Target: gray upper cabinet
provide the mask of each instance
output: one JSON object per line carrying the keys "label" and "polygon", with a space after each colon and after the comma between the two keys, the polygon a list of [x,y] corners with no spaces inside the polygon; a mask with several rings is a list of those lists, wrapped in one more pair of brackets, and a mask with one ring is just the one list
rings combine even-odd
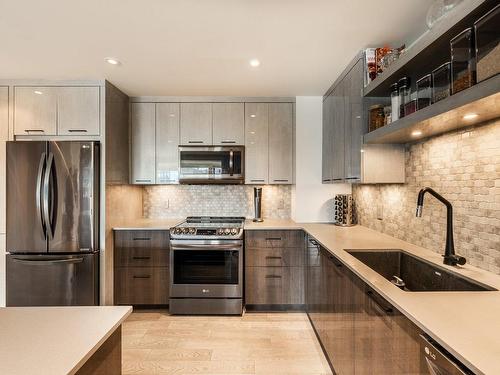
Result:
{"label": "gray upper cabinet", "polygon": [[293,179],[293,103],[270,103],[268,108],[269,126],[269,178],[268,182],[271,184],[291,184]]}
{"label": "gray upper cabinet", "polygon": [[99,87],[14,87],[14,135],[99,135],[100,129],[100,112]]}
{"label": "gray upper cabinet", "polygon": [[14,87],[14,135],[57,135],[57,105],[58,93],[56,87]]}
{"label": "gray upper cabinet", "polygon": [[362,95],[364,70],[362,57],[358,55],[332,89],[323,101],[323,148],[322,152],[323,162],[323,183],[340,182],[385,183],[404,183],[404,147],[397,145],[379,145],[375,147],[369,147],[362,142],[362,137],[366,133],[368,120],[368,102]]}
{"label": "gray upper cabinet", "polygon": [[156,112],[154,103],[131,103],[131,184],[155,184],[155,118]]}
{"label": "gray upper cabinet", "polygon": [[333,158],[332,154],[333,152],[333,137],[332,133],[333,125],[332,111],[333,101],[333,97],[330,93],[324,97],[323,102],[323,119],[322,142],[322,183],[331,183],[333,178],[332,174],[333,170],[332,162]]}
{"label": "gray upper cabinet", "polygon": [[181,103],[180,108],[180,139],[182,145],[211,145],[213,140],[212,137],[212,103]]}
{"label": "gray upper cabinet", "polygon": [[345,103],[347,99],[345,91],[346,80],[343,80],[334,90],[332,95],[333,97],[333,105],[331,109],[332,113],[331,115],[333,119],[332,136],[333,140],[332,157],[332,181],[336,182],[344,180],[345,174]]}
{"label": "gray upper cabinet", "polygon": [[213,103],[213,145],[244,145],[244,126],[245,120],[244,107],[244,103]]}
{"label": "gray upper cabinet", "polygon": [[156,184],[167,184],[178,183],[178,162],[179,127],[180,123],[179,119],[180,111],[180,107],[179,103],[158,103],[156,106]]}
{"label": "gray upper cabinet", "polygon": [[349,74],[349,78],[346,83],[345,108],[345,118],[346,122],[345,131],[345,178],[349,181],[359,181],[361,178],[361,159],[362,135],[367,131],[366,126],[367,122],[363,112],[363,102],[362,98],[363,80],[363,63],[360,59],[354,66]]}
{"label": "gray upper cabinet", "polygon": [[99,87],[62,87],[58,89],[58,135],[99,135],[99,120],[100,116],[99,109]]}
{"label": "gray upper cabinet", "polygon": [[266,103],[245,103],[245,183],[250,184],[268,184],[269,157],[268,153],[269,149],[268,144],[269,139],[268,135],[269,123],[268,112],[270,106]]}

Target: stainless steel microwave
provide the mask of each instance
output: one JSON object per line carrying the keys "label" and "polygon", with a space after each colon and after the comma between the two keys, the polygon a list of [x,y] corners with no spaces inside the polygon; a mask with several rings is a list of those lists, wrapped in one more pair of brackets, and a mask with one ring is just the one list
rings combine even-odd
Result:
{"label": "stainless steel microwave", "polygon": [[244,184],[244,146],[179,146],[179,183],[184,184]]}

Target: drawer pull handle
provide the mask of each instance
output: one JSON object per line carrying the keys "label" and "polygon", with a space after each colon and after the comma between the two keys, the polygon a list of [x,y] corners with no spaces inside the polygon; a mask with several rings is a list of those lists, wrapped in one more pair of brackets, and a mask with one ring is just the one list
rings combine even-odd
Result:
{"label": "drawer pull handle", "polygon": [[152,277],[149,275],[134,275],[133,278],[136,279],[148,279]]}
{"label": "drawer pull handle", "polygon": [[133,259],[136,260],[147,260],[152,258],[148,256],[147,256],[134,256]]}
{"label": "drawer pull handle", "polygon": [[266,256],[266,259],[282,259],[282,257],[280,256]]}
{"label": "drawer pull handle", "polygon": [[143,237],[136,237],[132,239],[135,241],[147,241],[151,240],[151,238]]}
{"label": "drawer pull handle", "polygon": [[80,133],[78,132],[82,133],[86,133],[88,131],[84,129],[70,129],[67,131],[71,132]]}
{"label": "drawer pull handle", "polygon": [[41,129],[26,129],[24,130],[26,133],[35,132],[44,133],[45,131]]}
{"label": "drawer pull handle", "polygon": [[265,239],[267,240],[265,241],[274,241],[272,240],[276,241],[280,241],[283,239],[279,237],[270,237]]}
{"label": "drawer pull handle", "polygon": [[266,275],[265,278],[268,279],[280,279],[283,277],[280,275]]}

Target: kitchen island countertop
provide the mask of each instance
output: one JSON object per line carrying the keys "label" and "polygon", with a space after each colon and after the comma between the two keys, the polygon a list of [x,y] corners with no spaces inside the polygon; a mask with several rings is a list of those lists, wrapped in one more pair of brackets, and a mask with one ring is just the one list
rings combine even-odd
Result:
{"label": "kitchen island countertop", "polygon": [[18,375],[33,374],[41,375],[72,374],[76,373],[120,326],[132,311],[130,306],[72,306],[70,307],[14,307],[0,308],[0,374]]}

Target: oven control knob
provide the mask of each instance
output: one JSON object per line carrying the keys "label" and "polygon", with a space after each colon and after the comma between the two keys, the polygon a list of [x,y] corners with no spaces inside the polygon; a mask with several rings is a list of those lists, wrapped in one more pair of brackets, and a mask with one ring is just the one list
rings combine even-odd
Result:
{"label": "oven control knob", "polygon": [[189,228],[189,234],[194,235],[196,234],[196,230],[193,226],[192,228]]}
{"label": "oven control knob", "polygon": [[182,234],[188,234],[189,228],[182,228]]}
{"label": "oven control knob", "polygon": [[238,231],[236,228],[232,228],[231,231],[231,235],[237,235]]}
{"label": "oven control knob", "polygon": [[225,228],[224,230],[224,234],[226,235],[230,235],[231,231],[229,228]]}
{"label": "oven control knob", "polygon": [[182,232],[183,231],[179,228],[175,228],[175,234],[181,234]]}

